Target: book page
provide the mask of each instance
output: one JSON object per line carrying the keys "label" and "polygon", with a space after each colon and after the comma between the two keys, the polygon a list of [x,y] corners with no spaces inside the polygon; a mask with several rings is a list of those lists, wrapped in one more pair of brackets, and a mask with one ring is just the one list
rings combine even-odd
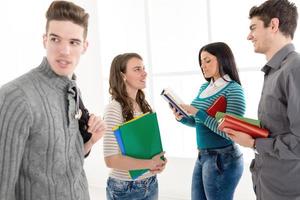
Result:
{"label": "book page", "polygon": [[184,103],[180,98],[180,97],[173,92],[170,88],[167,88],[163,90],[163,93],[167,95],[171,98],[172,98],[173,101],[177,103],[175,104],[181,105],[179,104],[184,104]]}

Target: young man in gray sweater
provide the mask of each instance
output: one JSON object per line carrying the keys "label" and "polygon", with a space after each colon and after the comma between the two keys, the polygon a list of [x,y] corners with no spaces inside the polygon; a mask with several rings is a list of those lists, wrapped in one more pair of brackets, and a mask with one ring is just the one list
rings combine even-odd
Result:
{"label": "young man in gray sweater", "polygon": [[100,139],[105,131],[104,123],[98,116],[90,115],[87,126],[91,137],[84,145],[79,129],[78,121],[80,117],[79,100],[79,94],[76,87],[74,71],[79,61],[80,57],[85,51],[88,45],[86,40],[89,15],[80,7],[70,2],[62,1],[54,1],[50,6],[46,14],[47,21],[45,34],[43,38],[43,43],[46,50],[46,56],[38,67],[0,88],[0,200],[7,200],[89,200],[87,180],[83,168],[84,155],[89,152],[93,144]]}

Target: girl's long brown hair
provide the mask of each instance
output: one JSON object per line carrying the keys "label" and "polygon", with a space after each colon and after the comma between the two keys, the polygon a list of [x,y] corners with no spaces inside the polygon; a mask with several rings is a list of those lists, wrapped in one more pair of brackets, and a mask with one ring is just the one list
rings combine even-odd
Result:
{"label": "girl's long brown hair", "polygon": [[[118,101],[121,105],[122,109],[122,115],[126,122],[127,121],[133,119],[134,115],[133,103],[127,92],[125,83],[122,76],[122,73],[126,73],[128,61],[132,58],[137,58],[141,60],[143,60],[141,56],[139,54],[135,53],[125,53],[123,54],[117,55],[113,60],[111,64],[109,82],[109,92],[114,100]],[[137,95],[135,100],[140,107],[143,113],[149,112],[153,112],[150,106],[147,101],[146,101],[144,92],[142,90],[138,90]]]}

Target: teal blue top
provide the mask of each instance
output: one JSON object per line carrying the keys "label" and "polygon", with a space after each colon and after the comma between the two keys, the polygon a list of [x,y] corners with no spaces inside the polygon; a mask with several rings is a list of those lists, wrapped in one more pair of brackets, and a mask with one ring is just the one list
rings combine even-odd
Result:
{"label": "teal blue top", "polygon": [[198,109],[198,111],[194,116],[190,116],[190,118],[183,118],[179,121],[184,124],[192,127],[196,127],[197,141],[197,145],[198,149],[221,148],[229,145],[233,143],[226,135],[224,132],[218,130],[218,124],[217,120],[213,117],[209,116],[206,112],[207,108],[214,103],[215,100],[220,96],[225,96],[227,103],[226,112],[238,115],[243,116],[245,112],[245,101],[244,92],[242,88],[239,84],[234,81],[231,81],[222,89],[213,95],[205,98],[200,98],[200,94],[208,87],[209,83],[207,82],[202,85],[197,95],[193,101],[192,101],[191,105]]}

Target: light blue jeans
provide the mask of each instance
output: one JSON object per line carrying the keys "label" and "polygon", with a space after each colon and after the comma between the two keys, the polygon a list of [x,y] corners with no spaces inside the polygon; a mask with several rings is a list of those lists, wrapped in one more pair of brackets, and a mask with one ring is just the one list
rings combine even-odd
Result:
{"label": "light blue jeans", "polygon": [[200,150],[198,156],[194,169],[192,180],[192,200],[232,200],[233,198],[234,192],[237,185],[243,172],[243,158],[242,154],[236,145],[231,145],[223,148],[213,149]]}
{"label": "light blue jeans", "polygon": [[106,193],[107,200],[157,200],[158,198],[158,184],[156,176],[153,176],[148,178],[140,180],[132,181],[124,181],[109,177],[107,182]]}

